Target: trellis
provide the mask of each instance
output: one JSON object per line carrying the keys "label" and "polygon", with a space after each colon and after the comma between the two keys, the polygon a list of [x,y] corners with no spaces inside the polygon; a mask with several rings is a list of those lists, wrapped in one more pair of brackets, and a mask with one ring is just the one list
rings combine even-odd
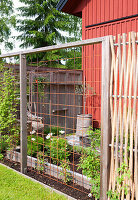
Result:
{"label": "trellis", "polygon": [[[125,199],[130,200],[138,199],[138,194],[136,194],[138,187],[138,44],[137,39],[138,35],[133,32],[129,34],[127,43],[127,34],[123,34],[122,37],[118,34],[118,42],[116,45],[112,36],[110,38],[111,51],[112,57],[110,79],[110,99],[111,121],[111,149],[110,177],[109,184],[109,190],[115,191],[116,189],[119,193],[121,200]],[[126,164],[128,172],[130,171],[130,179],[126,176],[120,186],[117,182],[117,177],[121,177],[121,173],[117,169],[121,166],[122,162]],[[124,186],[127,185],[128,191],[127,195],[125,195]]]}
{"label": "trellis", "polygon": [[[126,33],[121,37],[119,34],[117,45],[115,42],[113,36],[108,36],[100,38],[96,38],[72,43],[47,47],[2,55],[0,57],[1,58],[20,56],[20,124],[21,128],[20,132],[21,150],[20,158],[21,166],[21,172],[25,174],[27,166],[27,111],[27,97],[26,86],[27,82],[26,77],[27,70],[26,61],[26,55],[30,54],[50,51],[77,47],[81,46],[101,44],[102,48],[102,81],[101,104],[101,120],[102,132],[101,139],[102,137],[101,146],[101,189],[100,200],[107,200],[107,191],[112,189],[113,193],[116,190],[120,191],[120,199],[134,199],[138,200],[138,194],[136,194],[138,186],[138,115],[137,117],[138,109],[138,48],[137,46],[138,42],[136,33],[130,33],[128,39],[128,43]],[[116,178],[122,175],[116,170],[125,162],[131,174],[130,180],[126,177],[122,184],[118,187]],[[125,198],[125,192],[120,188],[127,183],[129,187],[127,196]],[[75,78],[72,82],[74,86],[74,95],[75,93]],[[87,63],[84,62],[84,56],[83,61],[83,65]]]}

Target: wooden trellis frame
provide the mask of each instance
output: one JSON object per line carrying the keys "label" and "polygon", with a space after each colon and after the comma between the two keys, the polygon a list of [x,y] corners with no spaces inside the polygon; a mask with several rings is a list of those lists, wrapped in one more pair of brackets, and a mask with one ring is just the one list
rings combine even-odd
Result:
{"label": "wooden trellis frame", "polygon": [[[112,36],[101,37],[72,43],[47,47],[2,55],[0,57],[1,58],[11,57],[20,55],[20,94],[21,100],[20,104],[21,128],[21,172],[25,173],[27,165],[27,134],[26,125],[27,121],[26,106],[26,62],[25,55],[30,54],[74,47],[82,46],[101,43],[102,45],[102,84],[101,117],[102,134],[101,147],[101,189],[100,200],[107,200],[107,191],[110,189],[114,190],[116,186],[116,177],[118,176],[117,169],[124,160],[127,163],[131,173],[131,180],[126,182],[131,186],[126,199],[134,199],[138,200],[138,194],[136,194],[138,186],[138,118],[137,116],[138,108],[138,58],[137,37],[135,33],[131,33],[129,36],[129,42],[126,42],[126,35],[118,36],[118,42],[116,45]],[[129,153],[127,150],[129,140],[130,142],[130,148]],[[124,200],[124,192],[122,192],[120,197]],[[130,159],[128,162],[128,155]],[[124,135],[125,139],[123,140]]]}

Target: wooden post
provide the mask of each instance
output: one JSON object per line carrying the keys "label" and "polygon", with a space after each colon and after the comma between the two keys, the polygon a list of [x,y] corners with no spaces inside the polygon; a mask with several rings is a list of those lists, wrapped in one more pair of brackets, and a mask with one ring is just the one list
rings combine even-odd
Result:
{"label": "wooden post", "polygon": [[26,77],[26,59],[25,55],[20,54],[20,137],[21,155],[21,173],[25,174],[26,173],[27,165],[27,102],[26,85],[27,84]]}
{"label": "wooden post", "polygon": [[110,103],[110,81],[111,61],[111,57],[110,42],[110,38],[108,35],[106,38],[105,36],[105,41],[102,42],[102,87],[101,106],[101,173],[100,196],[100,200],[105,200],[107,199],[107,195],[106,194],[108,190],[109,181],[110,169],[110,164],[111,150],[109,146],[109,145],[111,142],[111,122]]}

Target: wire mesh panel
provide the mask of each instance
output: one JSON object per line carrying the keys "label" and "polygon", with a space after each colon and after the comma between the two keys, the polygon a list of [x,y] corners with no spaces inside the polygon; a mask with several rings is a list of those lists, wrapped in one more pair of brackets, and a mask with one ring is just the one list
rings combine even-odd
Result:
{"label": "wire mesh panel", "polygon": [[[46,183],[70,194],[70,192],[79,199],[89,199],[88,195],[96,199],[107,197],[108,177],[108,170],[110,165],[109,189],[108,194],[109,199],[116,197],[119,199],[137,199],[138,173],[138,160],[137,156],[138,138],[138,121],[137,117],[138,109],[138,95],[137,38],[136,34],[130,33],[126,43],[126,35],[118,36],[118,43],[116,44],[111,36],[109,45],[109,37],[103,38],[98,38],[75,43],[54,46],[14,53],[0,56],[3,60],[0,65],[0,159],[4,158],[4,162],[9,162],[15,166],[21,166],[21,171]],[[109,150],[110,133],[112,137],[111,146],[111,163]],[[101,186],[103,190],[100,198],[100,178],[102,179]],[[101,163],[101,178],[100,175],[100,154],[101,150],[102,165]],[[110,70],[110,46],[112,57]],[[102,97],[103,101],[101,103],[101,82],[102,84]],[[101,124],[102,126],[102,135],[100,129]],[[12,60],[6,57],[14,57]],[[100,111],[102,114],[102,124],[101,123],[101,116]],[[102,149],[99,148],[102,142]],[[103,64],[101,62],[101,52]],[[101,79],[101,70],[102,72],[102,80]],[[111,123],[112,129],[109,128]],[[99,44],[103,41],[103,45]],[[109,75],[111,69],[110,79]]]}
{"label": "wire mesh panel", "polygon": [[[82,48],[78,48],[66,49],[55,52],[35,54],[32,54],[27,57],[27,65],[29,69],[27,73],[28,81],[27,91],[28,91],[27,123],[30,124],[30,129],[28,129],[28,164],[30,172],[36,172],[42,174],[44,178],[49,178],[63,184],[82,192],[86,194],[90,193],[92,183],[96,189],[95,194],[93,188],[93,195],[98,195],[99,195],[100,183],[100,152],[99,154],[100,146],[100,129],[93,130],[92,110],[94,106],[93,102],[94,88],[98,85],[99,90],[101,80],[96,82],[96,78],[87,80],[82,69],[82,60],[85,68],[85,73],[93,69],[93,67],[101,69],[100,63],[97,64],[97,57],[91,57],[96,53],[88,56],[82,55]],[[91,169],[89,170],[87,164],[92,159],[96,159],[96,163],[91,164]],[[97,145],[93,142],[91,145],[92,139],[97,139]],[[95,171],[92,176],[91,172],[92,168],[96,170]],[[94,65],[90,62],[91,58],[95,63]],[[97,74],[92,72],[91,73],[93,77]],[[92,45],[92,49],[96,48],[96,45]],[[97,181],[95,185],[93,181]],[[100,107],[100,102],[98,106]]]}
{"label": "wire mesh panel", "polygon": [[[100,125],[101,93],[101,45],[102,39],[100,39],[94,44],[88,42],[89,46],[77,44],[74,48],[71,44],[71,48],[67,48],[69,44],[62,48],[62,44],[55,52],[54,47],[48,47],[48,51],[43,51],[43,49],[33,50],[27,53],[23,52],[20,56],[21,59],[20,64],[14,64],[16,60],[11,64],[4,64],[7,66],[18,75],[13,81],[15,86],[14,91],[18,90],[16,99],[20,99],[20,102],[16,106],[21,107],[17,109],[20,113],[15,110],[17,114],[14,116],[17,121],[21,120],[22,126],[20,131],[13,133],[18,135],[18,139],[21,132],[21,141],[16,142],[15,147],[9,149],[13,151],[8,152],[9,148],[4,149],[8,158],[14,161],[21,162],[22,172],[34,177],[41,178],[43,182],[48,183],[52,186],[56,184],[60,185],[62,191],[72,189],[73,193],[78,191],[81,192],[78,197],[80,199],[89,199],[88,194],[94,198],[100,198],[100,140],[101,136]],[[22,82],[19,88],[16,84],[16,82],[19,84],[19,66],[22,71],[20,71],[20,76],[23,82],[23,69],[26,76],[26,81],[27,85],[26,89],[27,93],[23,95],[21,90],[22,99],[19,98],[19,89],[24,90]],[[26,144],[24,134],[25,126],[26,124],[27,132],[27,171],[23,164],[25,157],[23,154],[26,150],[23,150]],[[24,105],[24,96],[27,96],[27,105]],[[27,70],[27,74],[23,68],[23,63]],[[25,57],[21,55],[26,55],[26,63],[24,61]],[[27,125],[26,122],[26,116],[27,118]]]}
{"label": "wire mesh panel", "polygon": [[[29,97],[30,101],[29,104],[32,108],[32,111],[35,116],[37,113],[37,103],[38,105],[38,109],[40,116],[45,116],[44,119],[44,124],[48,126],[50,125],[50,119],[51,121],[51,126],[55,126],[58,122],[58,126],[59,126],[64,129],[65,127],[65,118],[70,116],[70,120],[66,121],[66,125],[67,133],[68,133],[73,130],[72,129],[73,121],[73,116],[71,119],[71,113],[73,113],[73,106],[72,101],[74,93],[74,88],[75,90],[76,97],[75,101],[76,109],[76,115],[83,112],[82,111],[82,71],[80,70],[77,71],[61,69],[56,68],[52,70],[49,71],[49,68],[45,68],[46,71],[40,72],[30,72],[29,77],[32,82],[30,80],[30,87],[31,89]],[[74,71],[75,73],[75,88],[74,87],[74,83],[72,83],[72,79],[74,79]],[[38,98],[39,102],[38,104],[37,99]],[[37,92],[38,94],[39,92],[38,96],[37,98]],[[78,92],[80,91],[81,93]]]}
{"label": "wire mesh panel", "polygon": [[100,128],[101,126],[101,82],[102,80],[101,75],[102,63],[101,48],[101,44],[94,44],[96,45],[91,45],[83,48],[83,59],[84,57],[83,63],[84,77],[83,75],[85,88],[84,95],[84,105],[83,110],[84,108],[84,113],[91,114],[93,119],[92,122],[92,126],[95,128]]}

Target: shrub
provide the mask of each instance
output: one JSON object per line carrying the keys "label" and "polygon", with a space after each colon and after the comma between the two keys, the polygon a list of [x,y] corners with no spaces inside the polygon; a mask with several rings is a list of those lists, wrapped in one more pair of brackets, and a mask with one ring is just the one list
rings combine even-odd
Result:
{"label": "shrub", "polygon": [[43,138],[39,136],[33,136],[35,135],[31,136],[28,136],[27,139],[28,140],[27,147],[27,154],[30,156],[37,157],[37,152],[42,151],[43,151],[44,142]]}
{"label": "shrub", "polygon": [[3,160],[4,157],[3,154],[0,153],[0,160]]}
{"label": "shrub", "polygon": [[60,167],[61,165],[62,169],[60,172],[60,177],[61,175],[64,183],[69,183],[72,179],[71,173],[69,172],[70,168],[70,167],[67,163],[63,161],[63,163],[62,161]]}
{"label": "shrub", "polygon": [[47,127],[44,131],[45,136],[46,135],[50,133],[52,133],[53,136],[61,135],[60,131],[63,130],[59,127]]}
{"label": "shrub", "polygon": [[7,135],[3,135],[2,137],[1,135],[0,142],[0,153],[2,153],[7,150],[8,146],[9,146],[8,141],[9,136]]}
{"label": "shrub", "polygon": [[0,139],[0,153],[2,153],[9,149],[13,149],[14,148],[18,145],[19,145],[19,141],[20,143],[19,138],[19,134],[16,134],[12,135],[8,136],[10,135],[2,135]]}
{"label": "shrub", "polygon": [[91,186],[92,184],[91,192],[95,198],[99,199],[100,197],[100,155],[98,151],[99,147],[100,149],[101,133],[100,135],[101,131],[98,129],[94,130],[90,128],[88,132],[89,137],[91,140],[91,146],[86,148],[84,152],[84,153],[80,159],[79,167],[77,168],[81,168],[83,172],[83,174],[90,178],[91,178]]}
{"label": "shrub", "polygon": [[42,172],[43,170],[44,172],[44,166],[45,162],[44,161],[44,157],[43,152],[38,152],[38,157],[37,164],[37,168],[36,169]]}
{"label": "shrub", "polygon": [[57,163],[57,161],[68,160],[68,159],[70,155],[69,150],[70,152],[71,147],[70,146],[66,140],[62,138],[52,138],[50,143],[50,147],[48,149],[47,154],[50,155],[54,163]]}
{"label": "shrub", "polygon": [[16,86],[16,80],[14,75],[13,74],[12,69],[8,69],[1,64],[0,67],[0,105],[0,134],[11,133],[9,134],[19,133],[19,130],[17,126],[16,115],[17,110],[16,108],[18,103],[19,103],[17,99],[17,92],[16,88],[19,88],[17,87]]}

